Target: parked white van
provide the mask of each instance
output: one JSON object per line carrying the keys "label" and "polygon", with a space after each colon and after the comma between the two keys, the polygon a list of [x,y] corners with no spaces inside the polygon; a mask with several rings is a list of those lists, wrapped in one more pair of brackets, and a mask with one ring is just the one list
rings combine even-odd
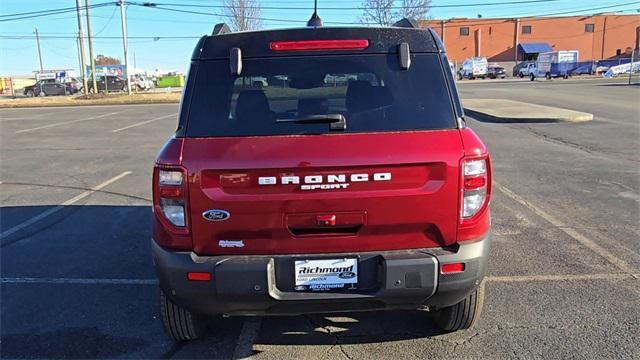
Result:
{"label": "parked white van", "polygon": [[488,62],[486,57],[472,57],[474,58],[469,58],[464,61],[461,69],[458,74],[458,79],[462,80],[463,78],[467,78],[471,80],[477,78],[481,78],[483,79],[487,77],[488,67]]}

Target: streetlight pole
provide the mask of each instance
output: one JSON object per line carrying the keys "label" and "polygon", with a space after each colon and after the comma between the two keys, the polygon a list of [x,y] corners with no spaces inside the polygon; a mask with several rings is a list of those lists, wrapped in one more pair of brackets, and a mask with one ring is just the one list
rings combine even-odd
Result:
{"label": "streetlight pole", "polygon": [[91,70],[92,86],[94,93],[97,93],[97,83],[96,78],[95,59],[92,44],[91,26],[90,9],[89,0],[85,0],[86,11],[87,23],[87,31],[89,51],[90,58]]}
{"label": "streetlight pole", "polygon": [[127,30],[125,8],[125,0],[119,0],[120,11],[121,15],[122,35],[124,54],[126,80],[127,94],[131,95],[131,75],[129,71],[128,46]]}
{"label": "streetlight pole", "polygon": [[84,34],[82,18],[81,9],[81,0],[76,0],[76,4],[78,25],[79,47],[80,54],[81,60],[81,70],[83,85],[83,91],[85,95],[88,93],[88,90],[86,74],[86,62],[84,44]]}
{"label": "streetlight pole", "polygon": [[37,43],[37,47],[39,59],[40,71],[43,72],[43,64],[42,60],[41,49],[40,45],[38,29],[36,27],[35,30],[35,34]]}

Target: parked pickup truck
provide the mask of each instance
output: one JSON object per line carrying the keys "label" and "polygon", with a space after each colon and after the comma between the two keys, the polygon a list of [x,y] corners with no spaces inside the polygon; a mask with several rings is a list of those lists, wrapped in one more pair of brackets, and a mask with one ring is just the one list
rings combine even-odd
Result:
{"label": "parked pickup truck", "polygon": [[537,66],[535,62],[531,62],[524,65],[519,69],[518,73],[518,77],[522,78],[526,77],[529,77],[537,72]]}
{"label": "parked pickup truck", "polygon": [[[213,35],[201,37],[193,53],[178,117],[177,130],[160,151],[153,172],[152,254],[160,286],[160,315],[166,331],[176,341],[201,337],[208,316],[283,315],[330,312],[399,309],[428,310],[443,331],[467,329],[477,321],[484,301],[483,283],[489,255],[492,166],[487,148],[464,120],[464,113],[442,44],[434,30],[414,27],[408,20],[391,27],[343,28],[320,27],[231,33],[225,25],[216,26]],[[267,79],[259,88],[252,83],[257,78]]]}

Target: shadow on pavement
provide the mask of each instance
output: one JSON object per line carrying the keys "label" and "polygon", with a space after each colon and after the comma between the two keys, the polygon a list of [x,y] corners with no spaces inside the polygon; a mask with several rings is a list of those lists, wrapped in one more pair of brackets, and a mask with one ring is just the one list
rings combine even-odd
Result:
{"label": "shadow on pavement", "polygon": [[2,358],[72,358],[76,359],[97,358],[111,358],[138,351],[144,347],[146,343],[143,339],[123,336],[116,336],[104,333],[97,327],[88,327],[82,328],[70,327],[59,330],[44,332],[30,331],[23,333],[6,335],[2,337]]}
{"label": "shadow on pavement", "polygon": [[422,311],[386,311],[317,315],[306,315],[291,317],[263,317],[261,334],[255,344],[274,345],[323,345],[376,343],[402,340],[426,338],[443,335],[443,332],[436,327],[429,313]]}
{"label": "shadow on pavement", "polygon": [[[90,282],[91,279],[119,279],[144,280],[155,279],[150,254],[150,207],[117,205],[75,205],[64,207],[28,227],[2,239],[1,264],[2,278],[18,279],[2,285],[1,302],[1,341],[3,358],[110,358],[114,357],[165,358],[229,358],[234,351],[245,318],[213,318],[204,339],[186,344],[175,344],[163,333],[158,314],[157,286],[152,284]],[[382,311],[377,312],[279,317],[264,317],[256,344],[287,345],[316,345],[359,344],[433,337],[441,334],[435,327],[428,313],[417,311]],[[39,214],[50,212],[55,206],[14,206],[0,208],[0,218],[3,232]],[[47,282],[47,279],[88,279],[86,283]],[[42,283],[19,282],[23,278],[43,279]]]}
{"label": "shadow on pavement", "polygon": [[640,81],[636,80],[631,80],[633,81],[635,81],[630,84],[626,83],[619,83],[611,84],[613,83],[605,84],[599,84],[596,86],[615,87],[636,86],[640,86]]}
{"label": "shadow on pavement", "polygon": [[464,111],[465,115],[473,119],[484,123],[501,124],[521,124],[525,125],[530,124],[542,124],[555,123],[557,124],[562,122],[555,119],[533,119],[535,118],[527,119],[521,119],[498,118],[491,116],[478,112],[465,108]]}

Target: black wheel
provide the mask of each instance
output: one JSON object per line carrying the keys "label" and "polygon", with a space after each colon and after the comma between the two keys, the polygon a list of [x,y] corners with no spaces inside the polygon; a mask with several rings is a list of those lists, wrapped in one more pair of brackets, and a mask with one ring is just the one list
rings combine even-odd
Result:
{"label": "black wheel", "polygon": [[166,333],[175,341],[186,341],[198,339],[202,336],[205,330],[206,324],[205,318],[197,314],[193,313],[174,303],[160,289],[160,309],[162,322]]}
{"label": "black wheel", "polygon": [[34,92],[33,90],[29,90],[26,92],[26,96],[29,97],[34,97]]}
{"label": "black wheel", "polygon": [[550,73],[546,73],[545,76],[546,79],[549,80],[551,79],[551,74]]}
{"label": "black wheel", "polygon": [[452,306],[440,309],[435,312],[435,319],[437,324],[443,331],[452,332],[467,329],[471,327],[477,323],[480,317],[484,299],[484,281],[472,292],[464,299],[460,302]]}
{"label": "black wheel", "polygon": [[524,76],[525,75],[521,72],[518,74],[519,78],[523,78]]}

